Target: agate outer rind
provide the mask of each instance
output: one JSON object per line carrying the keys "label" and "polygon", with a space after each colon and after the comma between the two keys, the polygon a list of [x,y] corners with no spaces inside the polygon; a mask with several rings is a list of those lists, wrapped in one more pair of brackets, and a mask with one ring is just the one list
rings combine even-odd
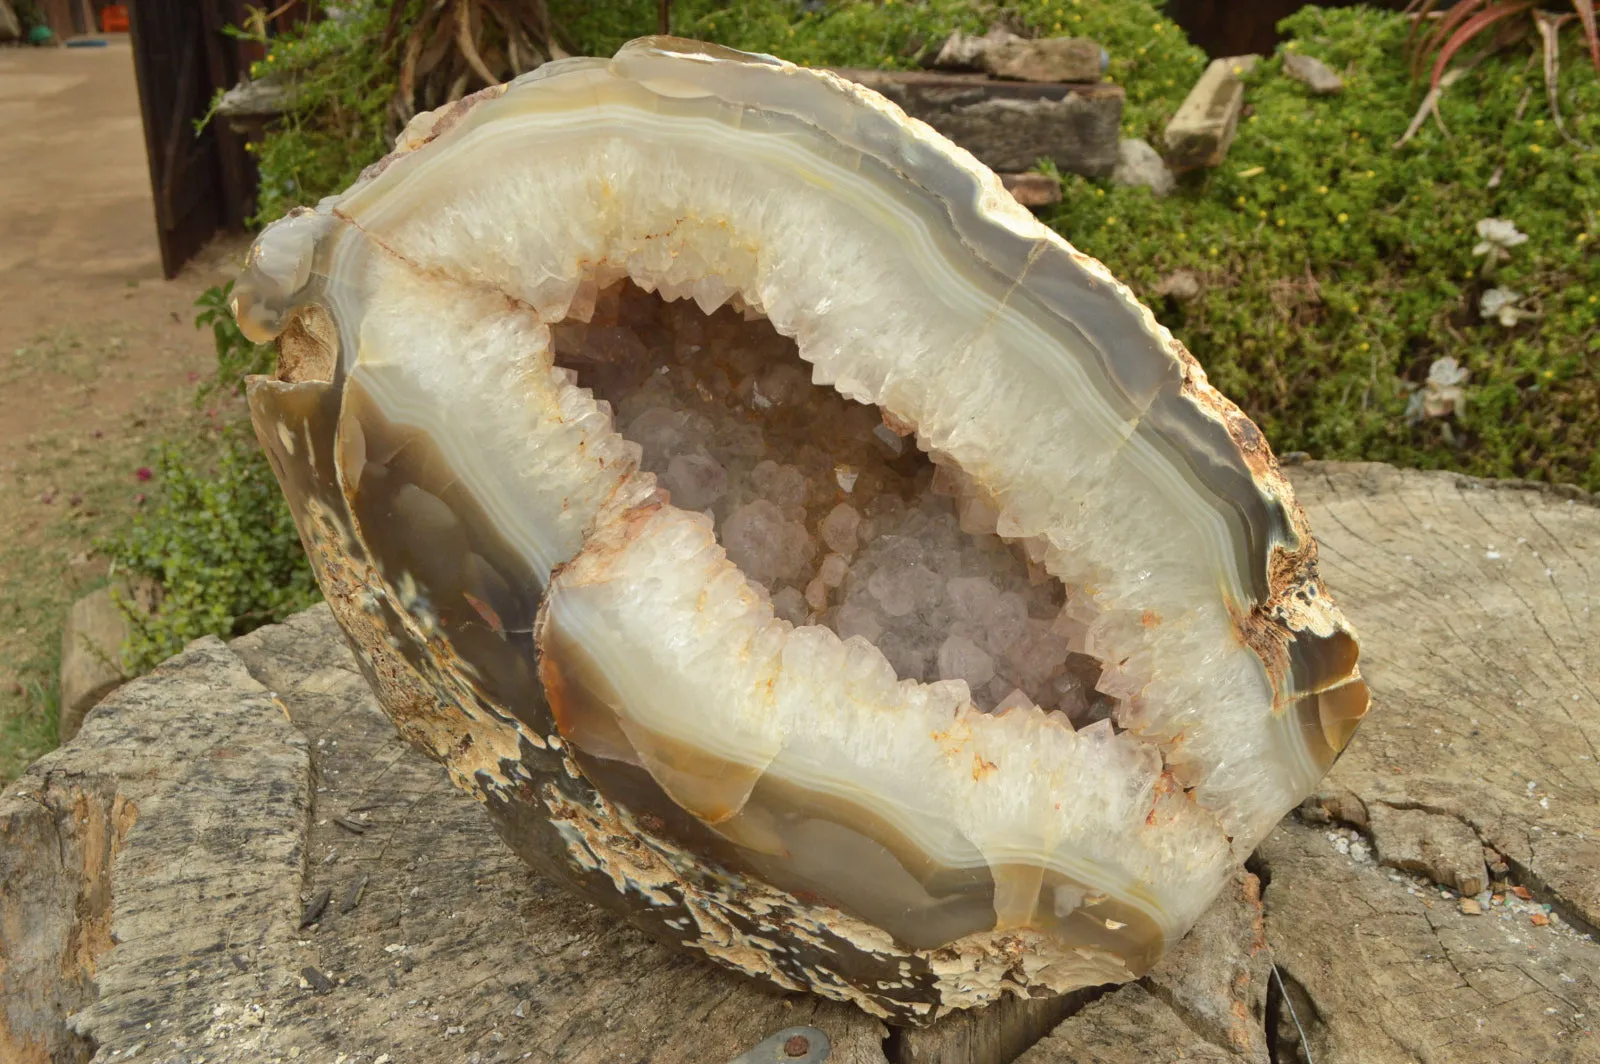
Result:
{"label": "agate outer rind", "polygon": [[[251,380],[251,412],[321,583],[386,712],[482,802],[517,853],[656,934],[753,975],[849,1001],[895,1022],[916,1023],[1011,992],[1054,992],[1139,976],[1203,909],[1227,872],[1332,763],[1368,706],[1354,638],[1316,575],[1316,545],[1261,435],[1125,288],[1030,217],[972,157],[869,91],[821,72],[686,41],[654,37],[626,46],[614,60],[566,60],[413,121],[395,150],[347,192],[271,226],[256,243],[234,307],[248,335],[280,339],[280,380]],[[626,599],[649,552],[674,543],[720,587],[737,585],[705,531],[663,501],[591,401],[551,377],[546,324],[580,313],[595,285],[624,277],[709,307],[735,296],[796,338],[819,379],[918,426],[920,443],[964,465],[1007,503],[1010,532],[1045,545],[1050,571],[1094,590],[1103,609],[1138,621],[1107,640],[1133,692],[1118,717],[1127,732],[1073,738],[1052,721],[949,707],[938,740],[974,766],[972,792],[1002,808],[1007,742],[1101,751],[1131,768],[1124,819],[1017,828],[894,805],[835,813],[778,771],[780,752],[719,754],[622,696],[604,658],[650,647],[661,627],[628,634],[589,622]],[[869,323],[787,294],[834,265],[825,253],[787,266],[783,246],[748,242],[779,204],[746,199],[742,213],[710,201],[629,244],[627,225],[648,220],[650,189],[599,169],[570,185],[553,215],[519,191],[575,159],[620,165],[651,157],[663,176],[695,188],[688,158],[719,145],[722,188],[737,185],[741,164],[870,228],[894,267],[855,279],[915,306],[939,285],[952,323],[922,367],[875,365]],[[1069,375],[1085,409],[1041,442],[1034,468],[1012,469],[948,426],[952,410],[935,377],[1015,365],[1045,381]],[[900,867],[923,910],[872,912],[875,899],[769,861],[744,809],[808,809],[799,823],[860,823],[854,846]],[[1076,487],[1082,508],[1125,522],[1115,544],[1058,534],[1028,478]],[[1142,576],[1099,557],[1130,542],[1166,558],[1180,609],[1139,609]],[[1078,420],[1095,421],[1115,444],[1081,476],[1065,464],[1037,469]],[[1228,680],[1206,699],[1172,675],[1188,653]],[[731,592],[729,609],[764,633],[759,608]],[[930,695],[877,688],[883,707],[904,696],[929,713]],[[872,265],[849,246],[839,270]],[[514,199],[496,216],[492,192]]]}

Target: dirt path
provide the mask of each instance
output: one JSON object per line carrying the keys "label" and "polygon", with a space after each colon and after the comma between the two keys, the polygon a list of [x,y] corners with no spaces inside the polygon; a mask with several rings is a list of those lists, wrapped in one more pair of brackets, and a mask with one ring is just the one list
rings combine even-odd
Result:
{"label": "dirt path", "polygon": [[192,302],[204,289],[229,277],[245,245],[238,239],[217,244],[173,282],[162,279],[132,58],[126,38],[114,38],[106,49],[0,49],[0,458],[0,782],[54,742],[53,683],[61,619],[74,597],[104,577],[105,563],[93,554],[94,539],[125,521],[145,487],[136,476],[158,439],[197,423],[190,401],[195,381],[213,365],[209,334],[194,329]]}

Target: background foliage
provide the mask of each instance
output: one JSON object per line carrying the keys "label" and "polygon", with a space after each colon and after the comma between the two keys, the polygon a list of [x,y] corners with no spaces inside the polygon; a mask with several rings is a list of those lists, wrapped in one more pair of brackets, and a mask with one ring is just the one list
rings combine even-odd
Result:
{"label": "background foliage", "polygon": [[153,473],[160,486],[155,501],[110,548],[120,569],[156,580],[161,589],[159,607],[152,617],[129,603],[122,603],[135,628],[125,651],[125,663],[137,673],[148,669],[207,633],[228,638],[280,620],[318,601],[319,596],[287,507],[264,456],[246,427],[236,426],[224,436],[216,453],[201,459],[169,445],[158,457]]}

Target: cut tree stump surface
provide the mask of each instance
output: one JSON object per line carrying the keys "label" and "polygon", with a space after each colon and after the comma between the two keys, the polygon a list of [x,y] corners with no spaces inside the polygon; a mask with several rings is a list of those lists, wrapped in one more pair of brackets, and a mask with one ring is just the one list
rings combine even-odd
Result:
{"label": "cut tree stump surface", "polygon": [[[1150,977],[1122,988],[950,1017],[927,1030],[893,1032],[851,1007],[772,990],[656,944],[524,868],[499,841],[476,805],[394,735],[323,606],[228,644],[207,638],[101,703],[74,742],[38,762],[0,798],[0,1061],[368,1063],[471,1062],[722,1064],[782,1027],[811,1024],[828,1032],[839,1064],[1057,1064],[1298,1060],[1296,1017],[1318,1064],[1600,1061],[1600,947],[1589,937],[1600,918],[1600,702],[1593,692],[1600,631],[1590,611],[1600,567],[1600,507],[1550,491],[1374,465],[1306,464],[1292,475],[1321,542],[1323,574],[1360,631],[1376,707],[1319,795],[1281,825],[1193,932]],[[1473,881],[1472,838],[1490,875],[1528,894],[1464,900],[1437,882]]]}

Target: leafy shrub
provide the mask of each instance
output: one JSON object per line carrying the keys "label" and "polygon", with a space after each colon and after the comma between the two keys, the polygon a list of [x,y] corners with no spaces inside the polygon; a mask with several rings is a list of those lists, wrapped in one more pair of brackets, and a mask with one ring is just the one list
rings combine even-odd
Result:
{"label": "leafy shrub", "polygon": [[279,620],[318,601],[318,593],[289,511],[267,461],[247,429],[236,426],[224,432],[219,450],[208,463],[169,445],[162,450],[155,467],[156,498],[109,547],[117,569],[157,581],[161,589],[157,611],[151,616],[126,601],[119,601],[134,630],[123,652],[126,664],[140,673],[180,650],[187,642],[210,633],[229,638]]}
{"label": "leafy shrub", "polygon": [[[252,77],[270,76],[294,87],[288,110],[259,142],[246,146],[257,158],[259,178],[256,223],[266,224],[298,205],[310,204],[351,184],[364,167],[387,152],[386,119],[398,77],[396,38],[387,33],[391,2],[358,1],[341,5],[338,15],[301,24],[282,36],[263,41],[270,49],[266,57],[252,66]],[[405,15],[410,18],[418,5],[413,1]]]}
{"label": "leafy shrub", "polygon": [[[153,615],[137,602],[117,599],[133,633],[124,649],[124,663],[136,672],[145,671],[202,635],[237,636],[317,602],[318,593],[286,503],[268,463],[246,425],[226,424],[215,441],[168,442],[161,450],[152,469],[153,505],[136,513],[132,526],[103,545],[116,570],[154,581],[160,589]],[[228,308],[232,283],[208,289],[197,301],[196,327],[211,326],[217,354],[216,376],[199,387],[197,401],[218,392],[239,393],[247,375],[270,372],[276,355],[272,346],[252,344],[240,331]]]}

